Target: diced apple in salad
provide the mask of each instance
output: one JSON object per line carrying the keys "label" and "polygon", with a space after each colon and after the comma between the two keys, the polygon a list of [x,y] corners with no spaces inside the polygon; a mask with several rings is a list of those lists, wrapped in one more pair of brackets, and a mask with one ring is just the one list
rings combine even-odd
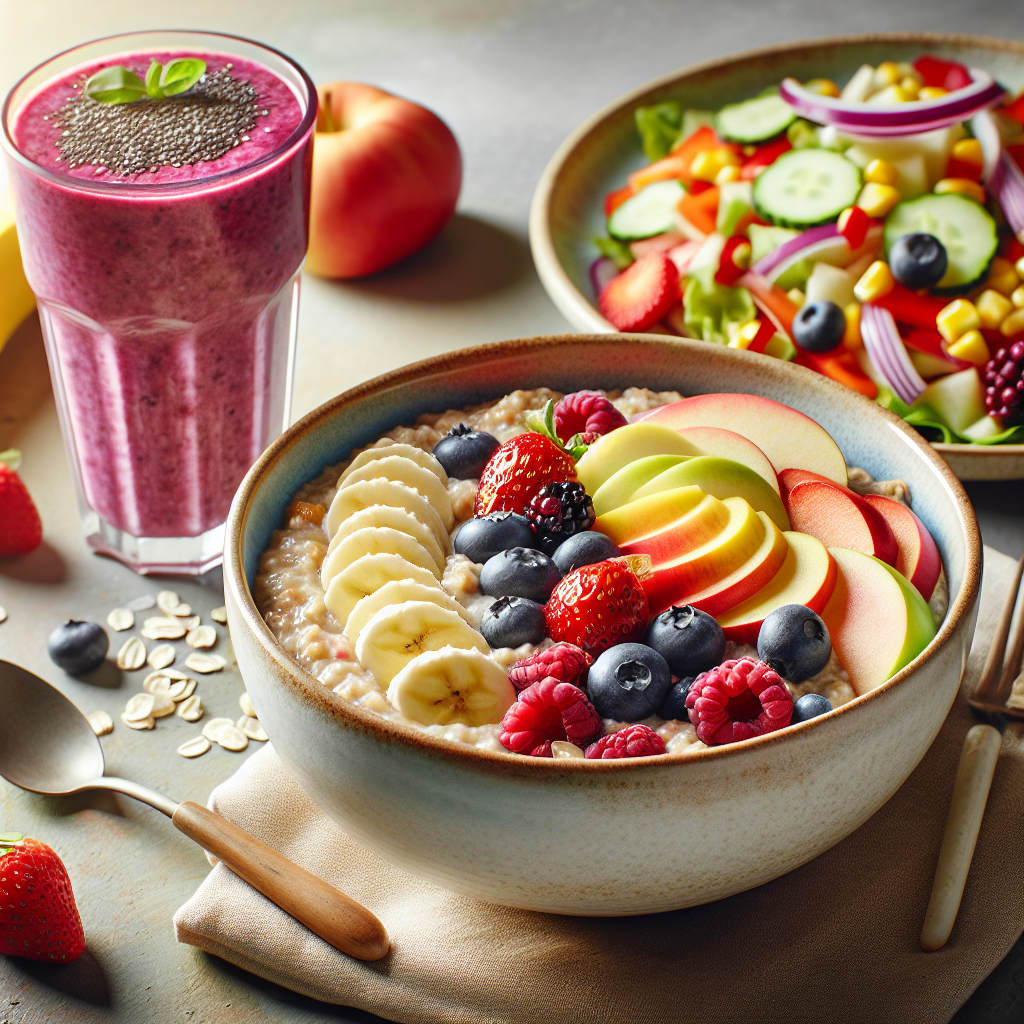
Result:
{"label": "diced apple in salad", "polygon": [[795,361],[879,401],[934,440],[983,444],[1024,443],[1024,93],[1012,99],[989,73],[926,54],[913,63],[864,64],[841,89],[833,80],[783,81],[753,98],[712,111],[692,110],[670,101],[636,109],[636,124],[649,165],[629,174],[627,184],[606,196],[607,236],[595,240],[601,253],[590,269],[600,312],[618,330],[676,334]]}

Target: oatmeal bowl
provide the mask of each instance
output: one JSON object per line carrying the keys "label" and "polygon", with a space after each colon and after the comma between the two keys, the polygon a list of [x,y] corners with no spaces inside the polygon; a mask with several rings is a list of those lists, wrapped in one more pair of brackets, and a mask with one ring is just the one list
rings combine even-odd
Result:
{"label": "oatmeal bowl", "polygon": [[575,335],[524,339],[477,347],[405,367],[342,394],[296,423],[263,454],[234,497],[225,551],[225,591],[232,642],[251,697],[279,756],[313,801],[359,843],[404,870],[474,898],[537,911],[600,916],[658,912],[716,900],[770,880],[808,861],[852,832],[893,795],[931,745],[956,694],[973,634],[981,564],[980,538],[969,502],[952,472],[918,435],[889,412],[820,375],[749,352],[650,335]]}

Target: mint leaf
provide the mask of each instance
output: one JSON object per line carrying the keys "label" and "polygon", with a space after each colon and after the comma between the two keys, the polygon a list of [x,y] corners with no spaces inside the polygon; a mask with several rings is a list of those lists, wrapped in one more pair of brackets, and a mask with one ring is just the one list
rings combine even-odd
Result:
{"label": "mint leaf", "polygon": [[122,66],[117,65],[102,69],[91,76],[86,82],[84,91],[85,95],[98,102],[109,104],[117,104],[134,101],[147,93],[146,84],[137,74]]}
{"label": "mint leaf", "polygon": [[146,91],[149,97],[154,98],[158,98],[160,94],[159,84],[160,76],[163,70],[163,66],[155,60],[151,62],[146,74],[145,81]]}
{"label": "mint leaf", "polygon": [[166,96],[176,95],[186,91],[194,85],[206,71],[206,62],[202,60],[193,58],[179,58],[169,62],[163,69],[159,81],[161,95]]}
{"label": "mint leaf", "polygon": [[85,87],[85,95],[99,102],[113,104],[132,102],[143,97],[158,99],[185,92],[197,82],[206,70],[206,61],[194,58],[178,58],[165,65],[151,61],[144,81],[138,74],[121,65],[112,66],[98,71],[87,80]]}

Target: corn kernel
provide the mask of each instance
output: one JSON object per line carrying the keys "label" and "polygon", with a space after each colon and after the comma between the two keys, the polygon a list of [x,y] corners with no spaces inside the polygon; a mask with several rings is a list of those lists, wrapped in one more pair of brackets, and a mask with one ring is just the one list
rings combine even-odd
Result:
{"label": "corn kernel", "polygon": [[940,87],[930,87],[926,86],[921,88],[917,98],[920,100],[932,100],[940,98],[948,94],[948,90]]}
{"label": "corn kernel", "polygon": [[728,182],[733,182],[739,180],[740,172],[739,167],[731,164],[723,167],[714,178],[714,185],[721,185]]}
{"label": "corn kernel", "polygon": [[864,181],[885,185],[894,186],[898,177],[898,173],[894,165],[885,159],[873,159],[864,170]]}
{"label": "corn kernel", "polygon": [[980,166],[984,163],[980,142],[975,138],[962,139],[955,143],[952,149],[952,156],[957,159],[962,161]]}
{"label": "corn kernel", "polygon": [[1000,333],[1007,337],[1011,337],[1024,330],[1024,308],[1019,308],[1004,319],[999,328]]}
{"label": "corn kernel", "polygon": [[1019,284],[1020,279],[1013,265],[1005,258],[998,256],[993,258],[986,282],[986,287],[994,289],[1004,295],[1010,295]]}
{"label": "corn kernel", "polygon": [[857,299],[862,302],[867,302],[886,295],[894,288],[895,283],[888,264],[880,260],[876,260],[866,270],[854,287],[854,293]]}
{"label": "corn kernel", "polygon": [[892,61],[884,61],[876,68],[874,76],[874,84],[877,89],[881,89],[894,84],[902,77],[898,65]]}
{"label": "corn kernel", "polygon": [[730,332],[732,335],[727,347],[746,350],[754,340],[760,330],[761,324],[759,320],[755,319],[744,324],[734,331]]}
{"label": "corn kernel", "polygon": [[1011,301],[1016,308],[1024,308],[1024,285],[1020,285],[1011,293],[1010,297]]}
{"label": "corn kernel", "polygon": [[816,94],[828,97],[837,98],[840,96],[840,91],[835,82],[827,79],[816,78],[808,81],[803,84],[803,88]]}
{"label": "corn kernel", "polygon": [[1013,305],[1011,301],[999,292],[988,287],[975,299],[975,305],[983,327],[990,329],[996,329],[1009,313],[1013,311]]}
{"label": "corn kernel", "polygon": [[979,330],[970,330],[964,334],[954,343],[948,346],[948,353],[958,359],[971,363],[976,366],[984,366],[990,358],[988,347],[983,336]]}
{"label": "corn kernel", "polygon": [[917,78],[910,76],[905,76],[900,80],[899,85],[905,94],[912,99],[916,99],[921,88],[921,83]]}
{"label": "corn kernel", "polygon": [[720,171],[727,166],[739,166],[740,160],[738,156],[729,149],[722,147],[714,149],[701,151],[694,158],[691,164],[690,173],[695,179],[713,182]]}
{"label": "corn kernel", "polygon": [[891,84],[873,94],[869,99],[868,102],[875,105],[883,105],[898,104],[906,102],[912,98],[897,84]]}
{"label": "corn kernel", "polygon": [[911,77],[920,85],[923,81],[921,75],[911,62],[901,61],[896,64],[898,72],[901,77]]}
{"label": "corn kernel", "polygon": [[978,183],[968,178],[945,178],[937,182],[934,189],[935,194],[958,194],[972,199],[981,204],[985,203],[986,197],[984,188]]}
{"label": "corn kernel", "polygon": [[970,301],[963,299],[955,299],[940,310],[936,317],[936,327],[947,343],[952,344],[969,331],[981,329],[982,324],[976,308]]}
{"label": "corn kernel", "polygon": [[869,181],[862,189],[855,204],[861,208],[872,218],[884,218],[902,198],[901,194],[894,186]]}
{"label": "corn kernel", "polygon": [[852,302],[845,306],[843,310],[846,321],[846,327],[842,343],[844,348],[848,350],[856,350],[863,345],[860,329],[861,307],[858,302]]}
{"label": "corn kernel", "polygon": [[805,303],[806,299],[805,293],[801,289],[794,287],[787,292],[787,298],[795,305],[799,308]]}
{"label": "corn kernel", "polygon": [[1016,272],[1023,281],[1024,279],[1024,256],[1021,256],[1013,265]]}

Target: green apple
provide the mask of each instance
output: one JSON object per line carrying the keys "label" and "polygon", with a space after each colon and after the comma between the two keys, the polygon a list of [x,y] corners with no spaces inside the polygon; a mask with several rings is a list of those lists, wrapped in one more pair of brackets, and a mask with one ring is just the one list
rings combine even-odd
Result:
{"label": "green apple", "polygon": [[634,493],[654,478],[666,470],[680,464],[690,457],[675,455],[651,455],[637,460],[628,464],[614,474],[600,486],[592,496],[595,514],[600,516],[626,504]]}
{"label": "green apple", "polygon": [[603,436],[588,449],[577,464],[577,478],[591,497],[613,475],[628,464],[648,456],[661,455],[693,456],[701,454],[692,443],[683,438],[670,426],[647,423],[633,423],[618,428]]}

